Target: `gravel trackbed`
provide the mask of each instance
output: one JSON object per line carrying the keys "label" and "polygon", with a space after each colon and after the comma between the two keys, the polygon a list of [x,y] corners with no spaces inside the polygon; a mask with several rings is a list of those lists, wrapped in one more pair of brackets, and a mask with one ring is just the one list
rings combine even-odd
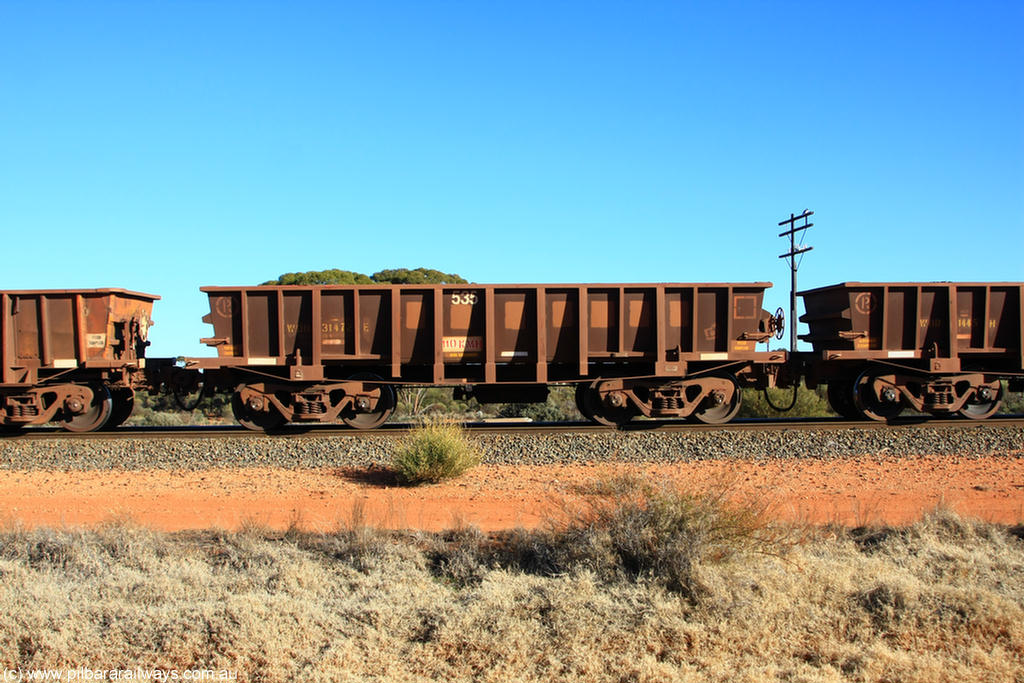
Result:
{"label": "gravel trackbed", "polygon": [[963,428],[922,426],[876,429],[693,432],[607,432],[584,434],[472,434],[484,453],[484,463],[457,480],[438,485],[409,488],[397,486],[386,465],[397,442],[392,437],[314,435],[284,438],[238,435],[225,438],[181,439],[0,440],[0,508],[8,524],[74,526],[125,518],[164,530],[217,527],[233,529],[252,524],[278,529],[294,526],[322,532],[356,524],[436,530],[470,524],[485,530],[540,526],[580,500],[589,486],[619,476],[639,477],[698,491],[719,490],[767,503],[771,514],[783,520],[854,525],[910,522],[937,506],[946,506],[965,516],[1009,524],[1024,522],[1024,429],[970,424]]}

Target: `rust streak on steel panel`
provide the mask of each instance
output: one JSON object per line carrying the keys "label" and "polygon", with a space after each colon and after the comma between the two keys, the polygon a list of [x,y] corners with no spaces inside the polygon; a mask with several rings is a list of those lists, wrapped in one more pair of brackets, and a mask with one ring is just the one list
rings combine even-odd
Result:
{"label": "rust streak on steel panel", "polygon": [[627,320],[625,294],[625,287],[621,286],[618,289],[617,320],[618,327],[617,354],[626,354],[625,341],[625,335]]}
{"label": "rust streak on steel panel", "polygon": [[692,322],[690,336],[692,340],[691,347],[691,353],[693,357],[699,359],[700,330],[698,313],[700,288],[696,285],[691,287],[692,295]]}
{"label": "rust streak on steel panel", "polygon": [[[322,363],[322,340],[323,336],[322,325],[321,297],[322,287],[313,287],[311,297],[311,327],[310,334],[311,356],[311,363],[315,368],[319,369]],[[323,371],[318,371],[321,376]]]}
{"label": "rust streak on steel panel", "polygon": [[1016,288],[1017,292],[1019,309],[1018,327],[1019,359],[1022,369],[1024,369],[1024,285],[1018,285]]}
{"label": "rust streak on steel panel", "polygon": [[401,375],[401,297],[402,287],[395,287],[391,289],[390,306],[391,356],[391,374],[393,378],[399,379]]}
{"label": "rust streak on steel panel", "polygon": [[666,332],[666,325],[668,320],[665,285],[663,283],[655,285],[655,303],[652,317],[656,332],[655,337],[655,375],[667,375],[667,357],[665,336]]}
{"label": "rust streak on steel panel", "polygon": [[984,304],[983,332],[982,337],[982,345],[987,352],[994,347],[994,340],[992,344],[989,343],[989,327],[988,322],[990,318],[991,292],[991,288],[987,287],[983,290]]}
{"label": "rust streak on steel panel", "polygon": [[50,332],[50,328],[48,316],[48,297],[40,295],[38,298],[38,306],[37,311],[39,323],[40,357],[39,362],[41,367],[48,367],[52,362],[49,336]]}
{"label": "rust streak on steel panel", "polygon": [[281,357],[286,356],[285,350],[286,346],[285,339],[285,316],[284,297],[282,289],[277,289],[275,300],[277,306],[278,336],[278,351],[277,355]]}
{"label": "rust streak on steel panel", "polygon": [[538,383],[546,383],[548,379],[546,310],[547,310],[546,287],[539,286],[534,290],[536,321],[536,373],[535,378]]}
{"label": "rust streak on steel panel", "polygon": [[433,326],[434,330],[433,339],[433,376],[435,384],[443,382],[445,374],[443,359],[443,293],[441,288],[435,287],[433,290]]}
{"label": "rust streak on steel panel", "polygon": [[884,286],[880,300],[879,308],[882,328],[881,332],[882,348],[890,348],[892,345],[889,336],[888,313],[888,309],[890,305],[890,286]]}
{"label": "rust streak on steel panel", "polygon": [[915,315],[914,319],[915,339],[915,348],[921,348],[924,340],[923,335],[927,330],[927,328],[923,328],[920,324],[922,312],[921,308],[924,291],[924,286],[918,286],[915,290]]}
{"label": "rust streak on steel panel", "polygon": [[485,354],[484,377],[485,383],[496,383],[496,372],[495,357],[496,353],[495,324],[496,313],[495,308],[495,289],[492,284],[484,287],[484,309],[485,323],[484,344]]}
{"label": "rust streak on steel panel", "polygon": [[239,288],[239,300],[241,312],[242,357],[247,364],[249,361],[249,340],[250,334],[249,323],[247,290],[243,288]]}
{"label": "rust streak on steel panel", "polygon": [[947,294],[949,313],[949,325],[947,326],[949,339],[949,357],[952,358],[958,357],[959,353],[958,326],[958,321],[957,303],[959,289],[955,284],[947,288]]}
{"label": "rust streak on steel panel", "polygon": [[85,323],[82,295],[79,293],[74,294],[74,321],[75,323],[74,336],[78,359],[83,360],[86,358],[86,346]]}
{"label": "rust streak on steel panel", "polygon": [[725,353],[733,353],[734,325],[734,321],[736,314],[735,305],[734,288],[731,284],[726,287],[726,319],[727,323],[726,327],[725,344]]}
{"label": "rust streak on steel panel", "polygon": [[353,306],[352,323],[354,344],[353,355],[357,357],[362,355],[361,324],[360,320],[361,316],[360,292],[358,287],[352,287]]}
{"label": "rust streak on steel panel", "polygon": [[585,285],[576,286],[577,294],[578,308],[577,313],[578,327],[579,355],[579,373],[581,377],[586,378],[589,374],[589,288]]}
{"label": "rust streak on steel panel", "polygon": [[10,351],[12,344],[13,335],[12,318],[10,310],[11,306],[11,301],[8,293],[0,293],[0,305],[2,305],[2,312],[0,312],[0,362],[2,362],[2,377],[3,383],[9,383],[13,382],[13,355]]}

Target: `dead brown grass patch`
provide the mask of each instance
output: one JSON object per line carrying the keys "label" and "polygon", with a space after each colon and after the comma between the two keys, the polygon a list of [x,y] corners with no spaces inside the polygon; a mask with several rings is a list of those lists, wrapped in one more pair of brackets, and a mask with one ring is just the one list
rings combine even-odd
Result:
{"label": "dead brown grass patch", "polygon": [[358,509],[332,534],[266,530],[255,523],[240,532],[158,533],[120,521],[92,529],[6,529],[0,532],[0,663],[9,668],[148,666],[236,670],[240,680],[663,681],[1008,681],[1024,679],[1024,542],[1012,528],[967,520],[941,508],[907,527],[779,529],[738,502],[695,496],[644,485],[614,483],[574,515],[541,531],[489,536],[467,526],[441,534],[382,531],[366,523]]}

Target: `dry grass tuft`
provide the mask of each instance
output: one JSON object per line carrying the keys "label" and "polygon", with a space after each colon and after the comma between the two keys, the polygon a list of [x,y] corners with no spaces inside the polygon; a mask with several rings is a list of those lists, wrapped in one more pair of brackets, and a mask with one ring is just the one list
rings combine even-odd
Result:
{"label": "dry grass tuft", "polygon": [[444,420],[430,420],[417,427],[399,447],[392,459],[392,466],[401,482],[412,485],[435,483],[460,476],[481,462],[481,455],[478,449],[467,437],[463,428],[458,423]]}
{"label": "dry grass tuft", "polygon": [[588,495],[583,506],[566,508],[562,519],[551,520],[546,531],[517,532],[504,537],[504,562],[521,570],[551,576],[573,571],[588,571],[605,580],[618,578],[651,580],[695,602],[706,590],[699,579],[701,567],[725,562],[753,553],[780,555],[800,539],[799,529],[792,525],[783,526],[771,523],[766,504],[734,499],[726,486],[714,491],[691,493],[633,478],[617,478],[596,483],[581,492]]}
{"label": "dry grass tuft", "polygon": [[695,496],[631,482],[608,482],[589,506],[546,530],[487,536],[470,527],[441,534],[390,532],[368,526],[359,510],[333,534],[269,531],[254,523],[238,534],[219,530],[164,535],[126,523],[111,523],[92,530],[9,528],[0,532],[0,664],[9,669],[43,667],[202,668],[235,670],[240,681],[444,680],[461,681],[859,681],[1024,680],[1024,542],[1007,527],[966,520],[941,508],[911,526],[850,531],[824,527],[797,543],[740,502]]}

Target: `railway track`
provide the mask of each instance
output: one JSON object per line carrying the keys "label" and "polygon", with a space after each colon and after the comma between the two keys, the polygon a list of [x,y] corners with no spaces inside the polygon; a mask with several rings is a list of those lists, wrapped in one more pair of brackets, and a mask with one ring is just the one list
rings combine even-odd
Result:
{"label": "railway track", "polygon": [[[953,419],[937,419],[925,417],[903,417],[886,422],[846,420],[842,418],[758,418],[738,419],[724,425],[710,425],[679,420],[651,420],[637,421],[618,429],[588,422],[548,423],[509,421],[465,422],[464,426],[470,433],[491,434],[574,434],[612,432],[686,432],[815,430],[820,431],[857,429],[862,430],[899,429],[917,427],[950,427],[968,429],[990,426],[1009,427],[1024,427],[1024,415],[998,415],[985,420]],[[56,427],[29,428],[20,433],[0,437],[0,443],[45,440],[85,441],[135,439],[184,439],[263,438],[268,435],[233,425],[168,427],[127,426],[111,431],[72,433]],[[408,434],[416,425],[412,423],[390,423],[373,430],[355,430],[342,425],[289,425],[274,432],[272,438],[293,439],[314,436],[319,438],[332,437],[353,439],[368,436],[399,437]]]}

